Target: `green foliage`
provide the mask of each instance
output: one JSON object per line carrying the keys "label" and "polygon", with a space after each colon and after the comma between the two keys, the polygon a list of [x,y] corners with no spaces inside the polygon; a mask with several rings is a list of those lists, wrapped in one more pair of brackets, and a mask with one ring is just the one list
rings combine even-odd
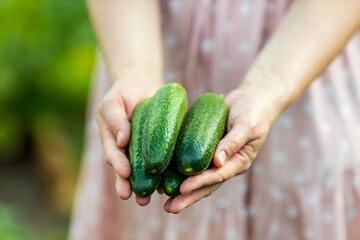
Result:
{"label": "green foliage", "polygon": [[0,220],[1,218],[0,225],[0,238],[4,240],[16,240],[29,239],[29,235],[26,233],[24,233],[24,226],[23,226],[15,220],[14,213],[9,208],[4,205],[0,204]]}
{"label": "green foliage", "polygon": [[66,233],[61,231],[56,231],[46,234],[40,234],[36,233],[30,229],[28,225],[18,219],[18,217],[14,209],[5,204],[1,202],[0,203],[0,239],[3,240],[45,240],[50,239],[55,240],[66,239]]}
{"label": "green foliage", "polygon": [[34,126],[38,126],[37,121],[45,117],[50,116],[59,120],[63,129],[70,137],[75,152],[80,156],[84,120],[89,81],[95,55],[95,42],[84,2],[79,0],[25,0],[0,0],[0,7],[0,140],[0,161],[11,161],[21,154],[32,137]]}

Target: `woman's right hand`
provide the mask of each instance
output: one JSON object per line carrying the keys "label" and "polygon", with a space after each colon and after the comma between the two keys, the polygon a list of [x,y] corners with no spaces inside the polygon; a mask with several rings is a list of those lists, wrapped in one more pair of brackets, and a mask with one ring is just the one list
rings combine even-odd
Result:
{"label": "woman's right hand", "polygon": [[[103,99],[96,114],[96,118],[100,133],[104,152],[104,155],[107,162],[114,170],[116,178],[115,184],[117,193],[120,198],[124,200],[131,198],[132,191],[130,183],[128,179],[131,173],[130,163],[125,153],[125,148],[127,147],[130,137],[131,126],[130,125],[130,120],[137,105],[139,103],[146,98],[154,95],[158,88],[161,86],[160,81],[145,82],[143,78],[131,76],[132,77],[123,77],[114,82],[112,86]],[[143,206],[148,204],[150,200],[150,197],[144,198],[135,197],[138,204]]]}

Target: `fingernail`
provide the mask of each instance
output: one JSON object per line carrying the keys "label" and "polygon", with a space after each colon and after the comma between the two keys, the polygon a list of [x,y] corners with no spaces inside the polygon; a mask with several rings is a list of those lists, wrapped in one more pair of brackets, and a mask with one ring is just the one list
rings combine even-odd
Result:
{"label": "fingernail", "polygon": [[120,140],[122,136],[122,132],[120,131],[118,131],[117,136],[117,145],[119,145]]}
{"label": "fingernail", "polygon": [[224,165],[227,157],[226,153],[223,149],[218,155],[218,157],[220,161],[222,166]]}

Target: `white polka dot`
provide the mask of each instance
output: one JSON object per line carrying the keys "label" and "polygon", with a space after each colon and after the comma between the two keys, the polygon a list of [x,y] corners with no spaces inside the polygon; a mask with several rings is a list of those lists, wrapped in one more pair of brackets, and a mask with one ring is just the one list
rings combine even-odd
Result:
{"label": "white polka dot", "polygon": [[314,232],[311,228],[307,228],[305,232],[305,238],[308,239],[313,239],[314,237]]}
{"label": "white polka dot", "polygon": [[246,220],[248,217],[249,213],[247,209],[245,207],[244,209],[240,209],[238,213],[238,217],[242,220]]}
{"label": "white polka dot", "polygon": [[226,23],[225,21],[223,28],[222,28],[224,33],[229,33],[233,31],[233,23],[229,21],[227,21]]}
{"label": "white polka dot", "polygon": [[74,238],[75,239],[79,239],[83,238],[85,232],[85,228],[83,222],[79,223],[79,222],[74,223],[72,222],[70,226],[70,230],[71,234]]}
{"label": "white polka dot", "polygon": [[318,161],[318,165],[320,169],[325,170],[323,169],[328,169],[329,167],[329,162],[327,158],[323,157],[321,157]]}
{"label": "white polka dot", "polygon": [[330,97],[334,96],[333,95],[333,90],[332,86],[327,84],[327,85],[324,86],[323,89],[325,96]]}
{"label": "white polka dot", "polygon": [[201,0],[202,4],[207,5],[209,5],[211,2],[211,0]]}
{"label": "white polka dot", "polygon": [[249,14],[251,10],[251,7],[248,1],[244,1],[240,3],[239,6],[239,14],[243,17],[247,17]]}
{"label": "white polka dot", "polygon": [[343,76],[345,80],[349,80],[351,77],[351,73],[350,69],[346,68],[344,68],[343,71]]}
{"label": "white polka dot", "polygon": [[280,126],[284,128],[288,128],[292,127],[293,123],[293,118],[290,116],[284,114],[279,118]]}
{"label": "white polka dot", "polygon": [[322,133],[327,134],[329,134],[332,130],[333,129],[332,125],[328,122],[323,122],[320,127],[322,132]]}
{"label": "white polka dot", "polygon": [[349,220],[353,220],[356,216],[356,209],[354,208],[349,208],[347,211],[346,216],[348,221]]}
{"label": "white polka dot", "polygon": [[218,211],[214,211],[211,216],[211,219],[215,222],[220,222],[221,220],[221,213]]}
{"label": "white polka dot", "polygon": [[266,10],[269,12],[273,12],[275,8],[275,6],[273,2],[267,2]]}
{"label": "white polka dot", "polygon": [[280,226],[278,222],[272,222],[269,227],[269,231],[271,235],[275,235],[279,233],[280,229]]}
{"label": "white polka dot", "polygon": [[301,137],[299,140],[298,145],[300,149],[305,150],[309,150],[311,147],[312,143],[309,137]]}
{"label": "white polka dot", "polygon": [[330,212],[324,212],[322,217],[323,221],[325,224],[329,224],[333,222],[333,214]]}
{"label": "white polka dot", "polygon": [[325,181],[325,185],[326,189],[330,190],[334,188],[335,186],[335,178],[331,176],[330,176],[326,178]]}
{"label": "white polka dot", "polygon": [[[177,238],[176,230],[175,232],[174,230],[169,228],[169,230],[168,228],[165,232],[165,237],[164,235],[165,240],[176,240]],[[137,231],[140,232],[144,232],[142,231]]]}
{"label": "white polka dot", "polygon": [[166,72],[165,70],[165,75],[164,77],[166,82],[173,82],[177,80],[177,73],[173,71],[169,70],[167,70]]}
{"label": "white polka dot", "polygon": [[177,39],[175,35],[169,34],[170,35],[166,36],[165,43],[168,47],[172,47],[176,45],[177,43]]}
{"label": "white polka dot", "polygon": [[260,163],[256,162],[254,164],[253,162],[251,169],[252,167],[253,172],[256,174],[261,174],[263,171],[263,167]]}
{"label": "white polka dot", "polygon": [[318,201],[318,196],[313,193],[312,193],[310,194],[309,194],[305,200],[305,204],[308,206],[311,206],[312,207],[316,205]]}
{"label": "white polka dot", "polygon": [[247,191],[248,187],[247,186],[244,182],[240,182],[238,185],[237,189],[239,194],[240,195],[244,195]]}
{"label": "white polka dot", "polygon": [[358,188],[360,191],[360,175],[358,174],[354,177],[353,182],[354,187]]}
{"label": "white polka dot", "polygon": [[312,114],[313,112],[313,106],[311,102],[309,101],[305,103],[303,109],[304,107],[304,112],[307,114]]}
{"label": "white polka dot", "polygon": [[304,175],[301,173],[296,173],[293,175],[293,179],[294,183],[299,184],[300,184],[304,183],[305,179]]}
{"label": "white polka dot", "polygon": [[348,141],[344,139],[343,138],[340,142],[340,151],[343,153],[345,153],[349,151],[350,149],[350,145]]}
{"label": "white polka dot", "polygon": [[189,230],[189,223],[184,221],[179,221],[178,225],[179,223],[179,230],[181,231],[185,231]]}
{"label": "white polka dot", "polygon": [[276,163],[282,163],[286,162],[288,158],[286,154],[284,152],[278,151],[276,151],[272,153],[272,161]]}
{"label": "white polka dot", "polygon": [[217,9],[215,4],[211,4],[213,5],[210,5],[210,11],[212,14],[216,13],[216,9]]}
{"label": "white polka dot", "polygon": [[246,41],[242,41],[238,43],[237,46],[237,50],[241,53],[246,53],[250,51],[250,46],[248,42]]}
{"label": "white polka dot", "polygon": [[281,188],[275,185],[273,185],[269,187],[270,194],[271,198],[275,201],[279,201],[282,200],[284,195],[281,189],[279,189]]}
{"label": "white polka dot", "polygon": [[251,217],[255,217],[259,215],[260,213],[260,209],[256,206],[250,206],[249,210],[249,214]]}
{"label": "white polka dot", "polygon": [[208,39],[204,39],[201,45],[201,48],[204,53],[209,53],[213,51],[215,47],[215,45],[214,40],[207,38]]}
{"label": "white polka dot", "polygon": [[298,209],[294,206],[290,206],[287,210],[287,214],[289,218],[293,219],[297,218],[298,214]]}
{"label": "white polka dot", "polygon": [[173,11],[177,11],[180,7],[180,1],[178,0],[171,0],[167,3],[170,5],[168,5],[170,10]]}
{"label": "white polka dot", "polygon": [[150,229],[154,230],[155,231],[159,230],[161,226],[161,222],[159,218],[157,217],[153,217],[150,219],[149,226],[150,224]]}
{"label": "white polka dot", "polygon": [[341,108],[340,112],[342,116],[343,117],[347,117],[351,114],[351,110],[350,106],[346,105],[342,105],[344,106],[341,106]]}
{"label": "white polka dot", "polygon": [[233,240],[237,238],[237,233],[235,229],[230,227],[226,229],[226,239]]}
{"label": "white polka dot", "polygon": [[226,198],[222,197],[218,199],[217,202],[218,207],[222,209],[224,208],[228,208],[230,204],[229,200]]}

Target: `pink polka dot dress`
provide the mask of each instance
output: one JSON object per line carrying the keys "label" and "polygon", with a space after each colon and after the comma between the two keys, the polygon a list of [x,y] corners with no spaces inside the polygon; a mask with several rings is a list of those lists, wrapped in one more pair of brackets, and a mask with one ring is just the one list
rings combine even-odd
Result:
{"label": "pink polka dot dress", "polygon": [[[226,182],[213,194],[176,215],[166,213],[162,207],[168,197],[154,193],[149,206],[141,207],[136,204],[134,197],[126,201],[120,200],[115,191],[113,171],[105,162],[94,115],[95,110],[109,87],[106,72],[101,60],[91,97],[84,158],[69,236],[72,240],[155,239],[211,239],[298,240],[360,240],[360,33],[357,33],[324,73],[305,91],[299,99],[282,114],[272,127],[265,143],[249,171]],[[202,93],[209,92],[226,94],[238,86],[259,51],[269,38],[291,3],[283,0],[166,0],[161,3],[165,68],[164,75],[166,82],[181,82],[188,92],[189,103]]]}

